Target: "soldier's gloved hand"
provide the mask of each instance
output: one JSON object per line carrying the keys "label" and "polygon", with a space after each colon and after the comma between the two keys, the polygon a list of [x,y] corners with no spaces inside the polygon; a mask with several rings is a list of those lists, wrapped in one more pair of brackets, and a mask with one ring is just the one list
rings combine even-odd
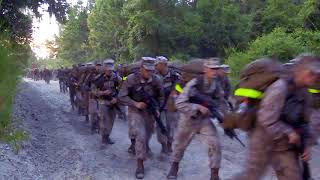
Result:
{"label": "soldier's gloved hand", "polygon": [[141,110],[145,109],[147,105],[143,102],[136,102],[135,105],[135,107]]}
{"label": "soldier's gloved hand", "polygon": [[300,143],[300,135],[294,131],[292,132],[288,135],[289,141],[289,143],[295,145],[299,145]]}
{"label": "soldier's gloved hand", "polygon": [[308,148],[305,148],[304,152],[301,156],[301,159],[306,162],[310,160],[311,158],[311,149],[313,148],[309,147],[306,147]]}
{"label": "soldier's gloved hand", "polygon": [[111,98],[113,99],[109,102],[112,104],[116,104],[117,103],[117,99],[115,98]]}
{"label": "soldier's gloved hand", "polygon": [[209,113],[209,109],[201,105],[199,105],[198,109],[201,113],[203,115],[208,115]]}

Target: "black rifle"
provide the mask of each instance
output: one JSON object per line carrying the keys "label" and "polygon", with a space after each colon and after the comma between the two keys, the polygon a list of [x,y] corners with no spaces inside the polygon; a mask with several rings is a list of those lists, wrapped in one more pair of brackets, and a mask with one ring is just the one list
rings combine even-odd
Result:
{"label": "black rifle", "polygon": [[[95,76],[93,84],[95,84],[96,87],[100,89],[104,88],[103,87],[103,83],[105,82],[104,75],[104,73],[101,73]],[[114,90],[116,91],[113,91],[111,95],[105,96],[104,94],[104,98],[109,101],[113,100],[111,99],[117,97],[119,91],[118,90],[118,89]],[[127,120],[125,112],[122,111],[118,104],[113,104],[112,107],[113,107],[122,115],[120,116],[124,116],[123,117],[126,122]],[[117,88],[118,88],[118,84],[119,85],[117,81],[115,83],[116,88]]]}
{"label": "black rifle", "polygon": [[[210,96],[198,93],[193,96],[190,97],[189,100],[190,103],[199,104],[209,109],[210,113],[212,117],[217,119],[219,123],[223,123],[223,116],[216,110],[217,108],[217,106]],[[224,129],[225,134],[230,138],[232,139],[234,138],[244,147],[245,147],[244,143],[239,139],[237,135],[233,129]]]}
{"label": "black rifle", "polygon": [[160,129],[161,133],[167,137],[169,140],[169,135],[159,116],[157,115],[160,115],[159,106],[160,106],[158,101],[153,97],[147,93],[144,89],[144,86],[141,86],[140,90],[137,91],[138,95],[138,96],[142,97],[141,101],[147,104],[147,109],[154,117],[156,122]]}
{"label": "black rifle", "polygon": [[[306,125],[304,126],[303,126],[297,131],[301,132],[299,133],[301,137],[301,140],[300,145],[298,148],[297,146],[299,154],[303,154],[306,148],[306,139],[308,138],[309,134],[308,126]],[[302,174],[303,176],[303,180],[308,180],[312,179],[311,177],[311,173],[309,165],[309,163],[305,161],[302,161],[303,174]]]}

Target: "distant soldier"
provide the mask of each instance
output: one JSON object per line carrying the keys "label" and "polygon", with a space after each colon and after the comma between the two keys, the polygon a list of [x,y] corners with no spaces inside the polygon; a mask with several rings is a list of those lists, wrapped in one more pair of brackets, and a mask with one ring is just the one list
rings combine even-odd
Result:
{"label": "distant soldier", "polygon": [[[291,70],[292,74],[288,77],[281,77],[270,85],[264,90],[262,98],[259,102],[259,108],[257,112],[257,117],[254,124],[249,131],[249,152],[244,170],[232,179],[237,180],[257,180],[262,178],[268,166],[272,166],[279,180],[302,180],[302,172],[306,172],[305,165],[300,167],[300,158],[304,163],[309,160],[312,143],[308,129],[309,125],[310,105],[308,99],[308,95],[307,88],[313,86],[320,74],[320,62],[318,57],[307,56],[298,61]],[[248,77],[254,71],[249,64]],[[261,68],[256,71],[263,76],[267,73],[265,72],[261,73]],[[261,61],[262,63],[266,64],[267,61]],[[257,92],[257,90],[251,90],[251,92]]]}
{"label": "distant soldier", "polygon": [[94,76],[96,72],[95,73],[95,68],[93,65],[93,63],[87,63],[86,66],[86,70],[85,70],[83,75],[83,79],[80,85],[81,87],[81,91],[83,99],[83,110],[82,115],[85,116],[87,122],[89,122],[89,94],[91,90],[91,87],[90,87],[92,79]]}
{"label": "distant soldier", "polygon": [[138,179],[144,179],[144,161],[147,157],[147,146],[149,143],[154,127],[155,117],[160,118],[160,106],[163,102],[164,95],[162,90],[161,79],[154,74],[155,66],[155,59],[148,57],[142,57],[142,62],[140,66],[140,71],[133,74],[129,75],[127,79],[123,84],[119,94],[119,100],[130,108],[128,110],[129,131],[129,135],[131,139],[131,147],[135,147],[134,150],[136,155],[137,161],[137,167],[135,175]]}
{"label": "distant soldier", "polygon": [[67,78],[67,85],[69,89],[69,93],[70,101],[72,108],[72,110],[75,110],[76,106],[76,86],[78,79],[78,71],[77,67],[73,66],[73,67],[69,72],[67,76],[68,80]]}
{"label": "distant soldier", "polygon": [[50,80],[52,75],[51,76],[51,71],[46,68],[43,70],[43,78],[47,84],[50,84]]}
{"label": "distant soldier", "polygon": [[180,118],[178,124],[178,129],[175,138],[173,154],[173,162],[169,173],[167,177],[169,179],[176,179],[179,167],[179,163],[182,159],[185,151],[189,144],[191,142],[195,135],[199,135],[203,142],[208,145],[209,165],[211,169],[211,180],[219,180],[219,170],[221,163],[221,147],[216,126],[210,121],[210,113],[207,107],[198,104],[190,103],[189,101],[191,96],[196,96],[199,94],[203,94],[214,100],[217,104],[221,103],[224,95],[221,85],[218,79],[218,72],[221,67],[217,61],[207,60],[204,64],[204,75],[193,79],[187,83],[182,93],[178,97],[176,101],[176,106],[180,113]]}
{"label": "distant soldier", "polygon": [[63,72],[63,68],[61,67],[58,71],[57,76],[59,83],[60,92],[63,92],[63,75],[64,77]]}
{"label": "distant soldier", "polygon": [[96,96],[98,97],[99,107],[99,116],[100,120],[99,124],[100,132],[102,139],[102,143],[107,144],[115,144],[110,138],[110,136],[116,116],[116,114],[119,109],[117,97],[119,90],[119,86],[121,82],[121,78],[117,74],[113,72],[114,70],[114,60],[110,59],[104,60],[103,67],[104,73],[100,74],[96,78],[95,82],[97,89]]}
{"label": "distant soldier", "polygon": [[84,115],[85,107],[85,102],[83,92],[83,83],[85,79],[87,69],[85,64],[79,64],[78,70],[79,68],[78,75],[78,80],[76,84],[75,83],[76,89],[76,103],[78,110],[79,115]]}
{"label": "distant soldier", "polygon": [[175,130],[177,126],[178,114],[177,110],[174,106],[174,100],[171,94],[175,90],[175,86],[176,84],[181,78],[180,74],[172,69],[169,69],[168,64],[168,59],[165,57],[161,56],[157,56],[156,59],[156,66],[157,74],[162,78],[164,94],[165,96],[164,104],[161,105],[161,109],[160,110],[164,113],[161,113],[161,118],[165,125],[169,135],[169,139],[161,133],[161,129],[157,126],[157,138],[160,143],[161,143],[162,147],[161,153],[167,153],[172,152],[172,144]]}

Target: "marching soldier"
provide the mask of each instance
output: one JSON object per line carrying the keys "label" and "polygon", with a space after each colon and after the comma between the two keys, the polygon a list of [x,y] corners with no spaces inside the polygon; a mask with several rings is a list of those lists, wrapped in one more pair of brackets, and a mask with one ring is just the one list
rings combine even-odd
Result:
{"label": "marching soldier", "polygon": [[117,111],[119,109],[117,97],[120,83],[121,83],[121,79],[118,75],[114,73],[114,60],[110,59],[104,61],[103,70],[104,68],[104,73],[98,75],[95,81],[95,84],[97,88],[96,96],[98,97],[99,106],[99,116],[100,120],[99,124],[100,132],[102,139],[102,143],[107,144],[114,144],[114,142],[110,139],[110,135],[112,130]]}
{"label": "marching soldier", "polygon": [[[269,164],[273,167],[279,180],[302,180],[302,169],[300,165],[299,158],[306,163],[310,157],[310,149],[312,142],[308,137],[305,139],[300,132],[302,129],[297,130],[294,124],[302,124],[307,127],[310,113],[307,88],[315,84],[316,80],[320,74],[320,67],[319,58],[310,56],[306,56],[297,61],[292,69],[292,75],[287,78],[280,78],[267,87],[259,104],[255,125],[249,132],[249,152],[244,170],[232,179],[237,180],[260,180]],[[302,145],[303,143],[305,147],[302,152],[298,152],[295,148]],[[293,114],[295,116],[289,116]]]}
{"label": "marching soldier", "polygon": [[164,104],[161,107],[161,111],[164,113],[161,113],[161,119],[163,120],[169,135],[169,138],[168,138],[162,134],[160,129],[157,125],[157,138],[159,142],[162,146],[162,148],[161,152],[164,153],[172,152],[172,144],[175,130],[176,130],[177,125],[178,113],[174,105],[174,100],[171,94],[175,89],[176,82],[178,82],[181,78],[179,73],[169,68],[167,62],[168,64],[168,59],[165,57],[161,56],[157,56],[156,59],[156,67],[157,73],[162,79],[163,84],[163,88],[165,96]]}
{"label": "marching soldier", "polygon": [[[123,104],[128,106],[129,135],[132,143],[130,147],[134,147],[135,152],[137,160],[137,167],[135,175],[138,179],[144,179],[144,162],[147,157],[147,145],[148,145],[154,128],[155,116],[158,118],[160,117],[160,105],[164,97],[161,86],[161,80],[158,76],[154,74],[155,66],[155,59],[148,57],[142,57],[142,61],[140,67],[140,71],[129,75],[127,79],[123,84],[119,94],[119,99]],[[154,108],[152,113],[150,108]],[[154,103],[150,103],[151,100]]]}
{"label": "marching soldier", "polygon": [[75,110],[76,104],[75,97],[76,99],[76,84],[78,80],[78,71],[77,67],[73,66],[73,68],[69,71],[68,76],[67,84],[69,89],[69,93],[70,101],[72,108],[72,110]]}
{"label": "marching soldier", "polygon": [[204,143],[208,145],[209,165],[211,169],[211,180],[219,180],[219,170],[221,162],[221,148],[217,130],[214,124],[210,121],[209,110],[205,107],[199,104],[194,104],[189,102],[189,98],[194,95],[195,91],[209,96],[217,102],[221,102],[224,96],[222,88],[217,78],[218,76],[218,72],[221,67],[217,61],[208,60],[204,64],[204,75],[193,79],[189,82],[188,82],[183,90],[182,94],[180,94],[176,100],[176,106],[180,113],[180,120],[179,118],[177,133],[175,137],[174,147],[173,154],[173,160],[171,168],[169,173],[167,177],[169,179],[176,179],[179,167],[179,163],[182,159],[185,151],[195,135],[199,135],[201,139]]}

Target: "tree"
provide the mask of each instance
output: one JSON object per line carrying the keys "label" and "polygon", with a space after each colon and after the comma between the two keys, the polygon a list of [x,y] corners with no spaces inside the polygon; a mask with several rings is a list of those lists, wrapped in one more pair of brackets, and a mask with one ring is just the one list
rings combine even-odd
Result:
{"label": "tree", "polygon": [[202,28],[204,32],[199,45],[200,46],[201,56],[205,57],[212,56],[223,56],[226,48],[234,47],[241,48],[245,47],[245,46],[249,40],[249,36],[251,25],[249,16],[245,14],[241,14],[239,5],[235,3],[231,3],[227,1],[215,0],[198,0],[197,5],[197,9],[200,14],[203,18],[203,24]]}
{"label": "tree", "polygon": [[68,9],[68,18],[65,23],[62,27],[62,31],[61,36],[57,39],[57,43],[59,47],[58,52],[58,57],[74,63],[79,63],[87,61],[90,56],[90,50],[89,46],[88,37],[89,30],[87,25],[87,21],[88,15],[86,7],[81,6],[81,3],[80,3]]}
{"label": "tree", "polygon": [[124,13],[128,19],[128,27],[125,33],[127,43],[126,43],[129,49],[130,56],[134,59],[144,55],[149,55],[153,56],[161,54],[164,55],[171,56],[178,53],[191,54],[195,54],[198,50],[196,45],[197,45],[199,38],[202,33],[201,26],[201,18],[194,10],[187,1],[167,1],[154,0],[150,1],[146,0],[134,0],[127,3],[124,9]]}
{"label": "tree", "polygon": [[89,37],[89,41],[90,47],[93,52],[93,58],[104,59],[102,58],[112,57],[116,59],[122,59],[126,57],[125,54],[127,54],[127,49],[125,43],[123,39],[124,30],[126,29],[126,18],[122,14],[122,10],[125,0],[97,0],[95,6],[90,14],[88,18],[88,25],[90,30]]}
{"label": "tree", "polygon": [[30,9],[36,17],[40,17],[41,15],[38,10],[43,4],[47,4],[47,11],[50,15],[54,15],[60,22],[63,22],[65,15],[65,11],[68,5],[66,0],[34,0],[30,1],[14,0],[0,0],[0,28],[1,32],[4,32],[10,35],[10,38],[14,41],[18,42],[20,44],[24,44],[28,45],[31,39],[32,29],[32,25],[31,14],[26,12]]}

